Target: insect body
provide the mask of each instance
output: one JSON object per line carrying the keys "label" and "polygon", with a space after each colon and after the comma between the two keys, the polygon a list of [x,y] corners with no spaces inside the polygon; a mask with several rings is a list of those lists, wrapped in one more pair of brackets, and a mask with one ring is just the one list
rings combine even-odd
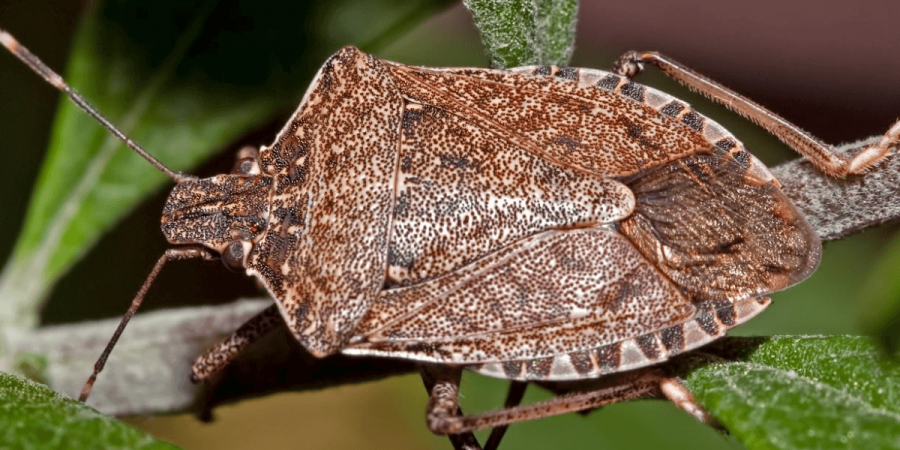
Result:
{"label": "insect body", "polygon": [[163,217],[163,231],[172,244],[202,244],[237,261],[266,284],[293,335],[314,354],[373,354],[472,367],[487,374],[517,379],[574,379],[643,366],[709,341],[764,308],[767,294],[805,278],[817,265],[821,246],[811,229],[778,190],[776,181],[729,133],[674,98],[606,72],[542,67],[505,71],[474,69],[420,69],[382,61],[348,47],[327,61],[292,119],[270,148],[262,149],[250,172],[182,183],[172,192]]}
{"label": "insect body", "polygon": [[[429,425],[437,432],[452,434],[661,392],[702,419],[703,413],[669,380],[649,371],[624,380],[619,389],[563,398],[541,411],[527,407],[465,418],[456,416],[455,389],[461,367],[513,380],[575,380],[642,368],[709,342],[767,307],[769,294],[807,278],[819,261],[821,245],[812,229],[779,190],[777,181],[730,133],[675,98],[630,80],[644,63],[653,63],[682,82],[729,103],[783,138],[827,172],[839,176],[863,171],[885,156],[900,132],[896,123],[880,142],[847,162],[831,154],[826,147],[755,104],[656,54],[629,54],[618,63],[616,73],[574,68],[531,67],[508,70],[415,68],[378,59],[347,46],[324,63],[297,110],[271,146],[243,155],[233,173],[202,179],[179,176],[163,212],[162,231],[175,248],[162,257],[132,305],[131,315],[166,260],[195,257],[216,258],[263,281],[276,303],[236,331],[233,336],[198,359],[193,371],[194,380],[208,379],[259,336],[283,322],[303,346],[318,357],[338,353],[406,358],[423,362],[432,386]],[[60,88],[66,85],[2,31],[0,41]]]}

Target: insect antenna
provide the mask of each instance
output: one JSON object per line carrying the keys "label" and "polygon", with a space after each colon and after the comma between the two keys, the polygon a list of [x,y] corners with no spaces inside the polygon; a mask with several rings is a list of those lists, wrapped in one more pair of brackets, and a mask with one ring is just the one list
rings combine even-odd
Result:
{"label": "insect antenna", "polygon": [[88,103],[78,92],[68,86],[62,77],[51,69],[6,31],[0,29],[0,43],[50,84],[66,94],[77,105],[101,124],[115,136],[159,170],[166,174],[178,184],[191,178],[188,176],[174,172],[147,152],[118,129],[95,108]]}

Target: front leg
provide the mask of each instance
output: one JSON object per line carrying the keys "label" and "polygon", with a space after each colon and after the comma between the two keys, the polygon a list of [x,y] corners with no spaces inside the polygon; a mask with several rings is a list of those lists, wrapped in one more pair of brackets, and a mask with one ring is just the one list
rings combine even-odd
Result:
{"label": "front leg", "polygon": [[900,142],[900,120],[894,123],[878,142],[873,143],[860,152],[851,157],[839,154],[833,146],[824,143],[785,119],[753,101],[667,57],[655,52],[632,52],[625,53],[614,65],[612,71],[617,74],[632,78],[641,72],[646,64],[651,64],[681,84],[759,125],[787,145],[810,160],[813,164],[828,175],[839,178],[866,172],[890,154],[892,148]]}
{"label": "front leg", "polygon": [[283,323],[277,305],[271,305],[245,323],[228,338],[208,350],[196,360],[191,369],[191,381],[196,382],[205,381],[228,365],[251,344],[278,326]]}

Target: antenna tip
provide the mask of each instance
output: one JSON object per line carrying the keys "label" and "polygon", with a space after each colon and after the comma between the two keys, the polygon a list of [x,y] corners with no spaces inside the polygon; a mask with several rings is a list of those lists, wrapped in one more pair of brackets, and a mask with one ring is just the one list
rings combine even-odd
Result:
{"label": "antenna tip", "polygon": [[18,52],[20,45],[16,39],[11,35],[2,29],[0,29],[0,43],[14,53]]}

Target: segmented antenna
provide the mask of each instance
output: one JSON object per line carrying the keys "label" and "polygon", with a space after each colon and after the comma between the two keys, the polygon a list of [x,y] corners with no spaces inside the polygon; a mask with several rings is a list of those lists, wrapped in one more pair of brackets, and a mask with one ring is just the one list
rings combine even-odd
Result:
{"label": "segmented antenna", "polygon": [[47,66],[36,56],[23,46],[11,35],[0,28],[0,43],[50,84],[66,94],[71,100],[88,114],[99,122],[115,136],[159,170],[167,175],[178,183],[190,179],[190,177],[174,172],[147,152],[118,129],[92,106],[79,94],[67,85],[64,79]]}

